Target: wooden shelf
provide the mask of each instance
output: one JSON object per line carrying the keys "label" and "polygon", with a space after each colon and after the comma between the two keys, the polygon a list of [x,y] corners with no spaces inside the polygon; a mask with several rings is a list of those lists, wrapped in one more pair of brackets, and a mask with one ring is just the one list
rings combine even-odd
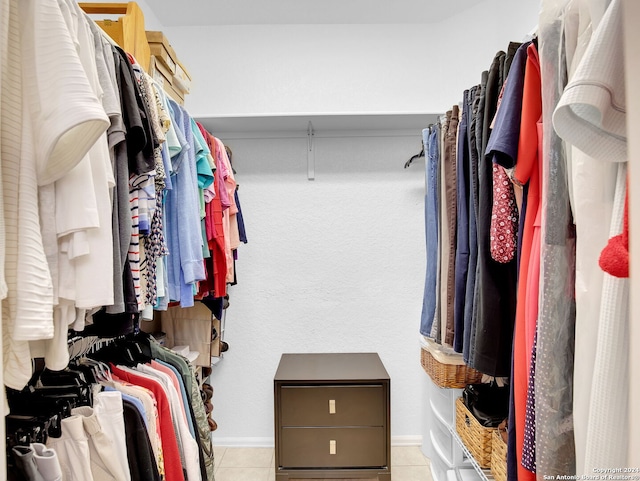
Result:
{"label": "wooden shelf", "polygon": [[311,122],[315,136],[328,136],[340,133],[382,131],[405,132],[413,134],[420,134],[421,130],[436,122],[439,114],[435,113],[328,113],[324,114],[310,113],[288,114],[275,114],[271,115],[257,114],[195,116],[202,125],[215,135],[230,138],[236,137],[240,138],[252,135],[268,137],[273,137],[284,134],[296,136],[306,136]]}
{"label": "wooden shelf", "polygon": [[95,22],[125,51],[132,54],[145,71],[149,71],[150,53],[150,49],[146,37],[143,12],[135,2],[121,3],[83,3],[78,4],[87,14],[118,15],[123,15],[117,20],[99,20]]}

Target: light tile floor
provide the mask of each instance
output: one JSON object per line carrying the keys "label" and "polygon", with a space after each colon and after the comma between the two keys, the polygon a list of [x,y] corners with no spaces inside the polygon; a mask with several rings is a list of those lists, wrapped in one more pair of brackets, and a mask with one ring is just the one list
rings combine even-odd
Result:
{"label": "light tile floor", "polygon": [[[234,448],[214,447],[215,465],[215,481],[275,481],[275,475],[274,448]],[[419,447],[391,447],[392,481],[432,481],[429,461],[422,453]]]}

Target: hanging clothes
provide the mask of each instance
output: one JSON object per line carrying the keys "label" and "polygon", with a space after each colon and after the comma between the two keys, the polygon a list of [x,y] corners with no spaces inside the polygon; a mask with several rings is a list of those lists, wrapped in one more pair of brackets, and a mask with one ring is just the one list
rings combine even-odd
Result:
{"label": "hanging clothes", "polygon": [[[54,334],[53,315],[53,285],[44,250],[38,212],[38,185],[49,184],[63,177],[76,166],[109,126],[109,120],[89,82],[57,2],[43,0],[38,4],[8,1],[8,44],[2,58],[2,138],[1,147],[6,257],[4,266],[7,300],[3,302],[3,329],[5,384],[18,388],[25,385],[30,376],[30,351],[26,341],[51,338]],[[37,82],[46,71],[47,82]],[[64,113],[58,106],[65,105]]]}
{"label": "hanging clothes", "polygon": [[[192,481],[213,479],[213,453],[201,393],[193,370],[184,358],[157,344],[146,335],[140,334],[114,341],[87,357],[74,358],[68,369],[60,372],[46,371],[38,372],[23,391],[9,390],[9,401],[12,413],[17,414],[11,428],[26,433],[35,419],[38,438],[59,458],[60,469],[65,479],[92,480],[125,480],[182,479]],[[37,453],[20,443],[25,442],[16,435],[17,448],[12,459],[20,466],[30,462],[31,471],[37,472]],[[39,425],[46,416],[52,416],[52,422]],[[99,361],[112,360],[110,369]],[[136,445],[131,447],[130,439],[136,439]],[[36,439],[34,434],[26,440]]]}
{"label": "hanging clothes", "polygon": [[[4,304],[5,358],[9,384],[17,388],[26,382],[31,355],[44,356],[50,368],[63,369],[68,360],[65,344],[69,326],[79,331],[87,326],[106,335],[127,332],[140,316],[151,318],[153,308],[164,309],[172,301],[189,308],[199,290],[198,282],[205,280],[204,258],[210,257],[206,228],[207,206],[215,197],[214,160],[209,143],[186,111],[163,95],[133,58],[110,42],[73,0],[43,0],[35,6],[5,1],[7,40],[3,53],[2,101],[3,105],[3,199],[9,202],[3,211],[5,249],[17,263],[8,260],[4,270],[8,299]],[[217,290],[225,295],[226,284],[235,282],[234,262],[240,237],[235,179],[223,144],[217,139],[223,202],[229,204],[222,211],[224,252],[226,257]],[[62,57],[55,65],[38,61],[40,54],[51,51],[46,58]],[[12,159],[31,158],[30,162],[12,163]],[[40,46],[49,35],[57,41]],[[59,105],[65,105],[64,115],[58,111]],[[44,339],[47,343],[26,344]]]}
{"label": "hanging clothes", "polygon": [[[576,474],[585,475],[585,461],[591,392],[594,370],[595,352],[597,344],[604,274],[595,260],[608,241],[614,202],[618,164],[593,158],[575,146],[570,146],[570,164],[571,168],[570,189],[576,232],[576,320],[573,411],[576,452]],[[571,83],[592,37],[592,31],[597,25],[596,17],[603,16],[593,8],[597,2],[581,1],[571,1],[565,12],[564,31],[567,54],[568,81]],[[571,144],[571,140],[566,138],[562,128],[561,112],[565,109],[563,94],[553,118],[555,130]],[[589,242],[579,241],[588,237]],[[609,2],[600,1],[602,5]]]}
{"label": "hanging clothes", "polygon": [[442,251],[441,292],[444,309],[441,312],[441,332],[442,344],[452,347],[454,339],[454,306],[455,284],[455,272],[457,221],[457,195],[456,191],[457,183],[457,167],[456,158],[457,138],[460,110],[458,106],[454,105],[451,111],[446,112],[446,121],[443,127],[443,169],[444,181],[443,190],[444,194],[443,213],[443,229],[446,229],[446,244],[443,239]]}
{"label": "hanging clothes", "polygon": [[[169,286],[169,296],[172,300],[179,301],[184,308],[193,306],[194,287],[195,283],[205,279],[201,244],[202,240],[199,216],[199,200],[197,188],[196,158],[190,117],[179,105],[170,100],[169,104],[172,117],[178,128],[184,133],[184,137],[181,141],[182,149],[178,155],[172,158],[174,176],[172,180],[173,188],[168,194],[166,204],[168,232],[167,242],[170,253]],[[189,212],[197,214],[189,216]]]}
{"label": "hanging clothes", "polygon": [[[227,209],[229,205],[222,179],[221,170],[215,170],[220,173],[214,178],[214,191],[215,195],[210,203],[206,207],[206,231],[209,248],[212,253],[209,274],[209,279],[214,279],[213,288],[209,287],[209,292],[213,291],[213,297],[220,298],[226,295],[226,283],[228,268],[228,257],[226,253],[226,248],[225,235],[223,223],[223,199],[226,199]],[[214,158],[216,167],[221,164],[216,149],[217,144],[215,139],[212,135],[208,134],[207,139],[211,152],[216,154]]]}
{"label": "hanging clothes", "polygon": [[469,261],[467,283],[465,288],[464,309],[463,356],[465,363],[469,362],[472,334],[472,318],[474,311],[474,301],[476,293],[476,281],[478,270],[478,221],[479,199],[479,184],[478,171],[482,129],[484,94],[488,72],[484,71],[481,77],[482,83],[471,89],[472,102],[470,108],[471,119],[469,123],[469,150],[470,154],[469,165],[469,185],[470,189],[469,198]]}
{"label": "hanging clothes", "polygon": [[214,466],[214,454],[210,431],[204,404],[200,393],[194,368],[187,360],[172,351],[161,346],[155,342],[150,342],[149,345],[152,357],[170,364],[178,370],[185,384],[185,392],[187,396],[189,405],[192,409],[192,418],[197,429],[197,436],[202,453],[201,460],[203,462],[208,480],[213,480]]}
{"label": "hanging clothes", "polygon": [[144,419],[139,410],[132,401],[123,401],[123,410],[126,429],[126,437],[127,457],[129,465],[129,469],[132,481],[159,481],[162,479],[155,463],[149,438],[145,429]]}
{"label": "hanging clothes", "polygon": [[171,415],[171,410],[167,394],[158,382],[144,377],[140,375],[125,371],[115,365],[111,365],[110,368],[116,380],[120,380],[143,387],[153,393],[157,404],[158,413],[160,421],[160,433],[165,464],[165,473],[167,481],[176,480],[181,481],[185,480],[182,469],[182,462],[177,462],[181,457]]}
{"label": "hanging clothes", "polygon": [[498,52],[489,71],[485,94],[484,119],[482,134],[483,149],[480,154],[478,170],[478,188],[479,200],[477,222],[478,248],[478,269],[476,283],[476,293],[474,299],[474,315],[472,319],[469,360],[469,365],[482,372],[492,376],[508,376],[510,372],[512,331],[515,314],[515,296],[516,277],[515,262],[504,264],[497,263],[491,258],[490,237],[490,223],[493,200],[493,163],[489,154],[490,123],[496,113],[498,97],[503,81],[505,52]]}
{"label": "hanging clothes", "polygon": [[438,142],[439,132],[438,125],[434,125],[423,131],[423,144],[425,151],[425,227],[426,249],[426,273],[421,316],[420,331],[423,336],[430,337],[436,309],[438,266],[438,258],[439,246],[438,242],[439,222],[439,146]]}
{"label": "hanging clothes", "polygon": [[457,163],[456,167],[457,187],[456,217],[457,221],[456,230],[456,244],[454,268],[453,319],[453,326],[454,334],[452,345],[456,352],[462,352],[464,336],[464,302],[467,283],[470,256],[469,233],[469,215],[470,179],[469,175],[470,167],[470,155],[468,137],[468,125],[470,121],[469,99],[470,91],[465,90],[463,94],[463,102],[458,125],[456,153]]}
{"label": "hanging clothes", "polygon": [[575,333],[575,230],[569,201],[568,168],[565,145],[552,128],[552,115],[565,86],[567,73],[562,40],[562,14],[565,5],[559,10],[557,5],[544,4],[540,19],[539,42],[539,53],[542,82],[542,123],[544,127],[542,162],[542,213],[540,283],[540,300],[537,329],[536,374],[536,468],[538,472],[553,475],[575,472],[575,451],[572,412]]}
{"label": "hanging clothes", "polygon": [[[573,402],[576,436],[577,474],[587,474],[602,463],[626,463],[627,400],[628,306],[628,280],[615,278],[598,271],[597,259],[608,238],[621,232],[627,156],[624,71],[621,30],[622,8],[619,1],[579,3],[578,31],[583,35],[576,38],[575,55],[568,84],[553,115],[553,124],[559,136],[574,146],[574,208],[578,235],[587,229],[596,236],[593,242],[582,244],[578,237],[576,276],[576,353],[575,378],[576,392]],[[574,105],[587,105],[600,115],[600,119],[588,117]],[[590,21],[593,30],[587,48],[582,47],[590,33],[584,26]],[[614,190],[611,182],[617,176]]]}
{"label": "hanging clothes", "polygon": [[[540,159],[542,136],[542,126],[541,121],[542,109],[540,67],[536,47],[532,42],[523,45],[516,55],[511,72],[515,74],[517,70],[522,80],[521,111],[518,147],[513,181],[522,186],[527,185],[526,198],[527,205],[521,240],[521,256],[518,279],[518,295],[514,333],[513,361],[514,365],[512,378],[515,413],[514,421],[517,438],[517,457],[522,460],[525,447],[526,423],[527,401],[530,388],[534,387],[530,382],[531,360],[538,313],[538,295],[540,260],[540,233],[542,164]],[[533,445],[529,448],[528,464],[519,463],[518,478],[532,478],[531,472],[535,472],[533,458]]]}
{"label": "hanging clothes", "polygon": [[225,251],[227,266],[226,283],[233,283],[235,278],[234,260],[232,251],[238,247],[239,243],[239,237],[236,218],[237,212],[234,195],[236,184],[229,158],[223,143],[218,139],[214,137],[215,143],[216,165],[219,170],[219,175],[223,182],[223,189],[221,189],[223,213],[223,230],[225,238]]}

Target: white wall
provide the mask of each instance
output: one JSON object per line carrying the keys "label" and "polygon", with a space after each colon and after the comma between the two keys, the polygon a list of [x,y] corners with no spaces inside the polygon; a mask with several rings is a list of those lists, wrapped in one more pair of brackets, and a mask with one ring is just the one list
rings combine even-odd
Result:
{"label": "white wall", "polygon": [[[145,30],[163,30],[163,26],[161,22],[155,14],[152,9],[150,4],[152,4],[153,0],[148,1],[146,0],[135,0],[138,4],[144,14],[145,22]],[[107,0],[110,2],[117,2],[120,0]]]}
{"label": "white wall", "polygon": [[220,427],[214,434],[214,445],[273,445],[273,378],[282,352],[378,352],[391,377],[392,432],[395,442],[420,442],[422,368],[419,361],[418,327],[421,309],[425,265],[423,204],[424,200],[424,163],[419,161],[409,169],[403,169],[404,162],[419,149],[420,136],[409,137],[316,138],[316,181],[307,181],[306,158],[307,138],[230,140],[249,241],[240,247],[237,266],[238,284],[231,288],[225,335],[230,348],[211,376],[215,387],[213,415]]}
{"label": "white wall", "polygon": [[416,25],[258,25],[164,28],[165,32],[194,79],[193,91],[187,98],[187,107],[194,116],[285,113],[442,112],[459,100],[463,89],[479,82],[481,71],[489,67],[496,51],[507,47],[509,40],[520,40],[536,26],[539,0],[487,0],[469,10],[438,24]]}
{"label": "white wall", "polygon": [[[522,41],[537,28],[540,0],[488,0],[463,12],[440,25],[441,29],[438,33],[437,45],[448,45],[453,55],[447,53],[441,60],[447,81],[439,81],[441,101],[445,107],[450,108],[451,99],[462,99],[461,91],[480,82],[480,73],[489,68],[497,50],[506,50],[510,41]],[[445,111],[441,109],[435,112]]]}

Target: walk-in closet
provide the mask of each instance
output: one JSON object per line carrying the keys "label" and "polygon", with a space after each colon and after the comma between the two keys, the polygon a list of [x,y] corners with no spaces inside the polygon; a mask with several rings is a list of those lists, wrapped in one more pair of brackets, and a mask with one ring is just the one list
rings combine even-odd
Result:
{"label": "walk-in closet", "polygon": [[640,373],[637,279],[640,265],[629,252],[640,249],[634,234],[640,208],[634,159],[640,156],[640,95],[632,85],[640,73],[640,7],[634,0],[260,0],[137,0],[133,2],[60,0],[0,0],[0,297],[2,305],[2,361],[0,481],[557,481],[640,481],[640,417],[635,409]]}

